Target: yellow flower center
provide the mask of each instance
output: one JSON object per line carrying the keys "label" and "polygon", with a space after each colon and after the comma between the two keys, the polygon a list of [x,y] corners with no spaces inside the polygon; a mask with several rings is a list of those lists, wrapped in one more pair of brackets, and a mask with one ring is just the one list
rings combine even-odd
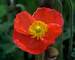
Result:
{"label": "yellow flower center", "polygon": [[29,30],[28,29],[30,36],[31,34],[34,39],[36,37],[38,39],[42,38],[44,36],[48,29],[47,24],[41,21],[36,21],[34,22],[30,25]]}

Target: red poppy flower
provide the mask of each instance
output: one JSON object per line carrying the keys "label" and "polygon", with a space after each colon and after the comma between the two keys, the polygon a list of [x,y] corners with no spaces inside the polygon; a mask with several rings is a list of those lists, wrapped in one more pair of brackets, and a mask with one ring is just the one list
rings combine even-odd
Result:
{"label": "red poppy flower", "polygon": [[40,8],[38,8],[35,13],[31,16],[27,11],[23,11],[17,14],[15,19],[14,22],[14,29],[13,40],[16,45],[22,50],[28,52],[32,54],[40,54],[46,50],[48,46],[50,46],[54,44],[56,40],[57,37],[61,34],[63,25],[63,19],[61,13],[53,9],[48,8],[44,7]]}

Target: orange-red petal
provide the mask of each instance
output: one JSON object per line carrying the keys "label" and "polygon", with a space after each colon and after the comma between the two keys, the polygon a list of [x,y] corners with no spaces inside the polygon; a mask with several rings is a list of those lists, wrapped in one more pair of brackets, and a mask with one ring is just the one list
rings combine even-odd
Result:
{"label": "orange-red petal", "polygon": [[[37,40],[36,38],[32,38],[29,36],[21,34],[15,31],[14,30],[14,35],[13,40],[14,38],[14,43],[22,50],[32,54],[40,54],[46,50],[48,46],[48,45],[52,45],[54,43],[52,41],[48,44],[49,41],[48,40],[46,41],[45,39],[46,42],[43,41],[45,40]],[[50,40],[51,40],[51,39],[50,38]]]}
{"label": "orange-red petal", "polygon": [[60,35],[61,35],[62,31],[63,31],[61,25],[53,23],[49,23],[51,24],[48,24],[48,27],[51,34],[55,36],[53,37],[57,37],[56,38]]}
{"label": "orange-red petal", "polygon": [[14,29],[19,32],[23,34],[27,34],[27,31],[30,25],[31,23],[32,25],[32,23],[35,19],[28,13],[25,11],[21,11],[23,12],[18,13],[16,16],[14,23]]}
{"label": "orange-red petal", "polygon": [[35,13],[34,11],[33,17],[37,19],[38,20],[44,21],[44,22],[48,24],[49,23],[55,23],[59,24],[63,26],[63,19],[61,13],[53,9],[48,8],[44,7],[40,8],[39,7],[36,11]]}
{"label": "orange-red petal", "polygon": [[46,45],[50,45],[51,43],[51,45],[55,44],[56,40],[57,37],[62,33],[62,29],[60,25],[58,24],[50,23],[48,26],[48,31],[42,39],[43,41]]}
{"label": "orange-red petal", "polygon": [[45,44],[49,46],[50,45],[54,45],[56,41],[56,35],[54,35],[49,29],[48,31],[42,39]]}

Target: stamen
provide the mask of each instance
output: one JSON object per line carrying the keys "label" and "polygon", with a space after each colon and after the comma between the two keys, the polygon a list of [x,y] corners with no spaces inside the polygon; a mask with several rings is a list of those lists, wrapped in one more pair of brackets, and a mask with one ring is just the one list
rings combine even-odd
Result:
{"label": "stamen", "polygon": [[48,29],[47,24],[41,21],[36,21],[31,24],[33,25],[30,25],[29,30],[28,29],[30,36],[31,34],[33,39],[34,38],[40,39],[44,36]]}

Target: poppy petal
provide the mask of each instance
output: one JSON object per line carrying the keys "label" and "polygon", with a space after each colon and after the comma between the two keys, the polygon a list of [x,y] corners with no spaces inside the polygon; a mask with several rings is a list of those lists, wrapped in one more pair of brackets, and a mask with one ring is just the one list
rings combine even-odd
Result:
{"label": "poppy petal", "polygon": [[44,37],[43,36],[42,41],[47,45],[51,45],[51,46],[55,44],[56,40],[55,34],[54,36],[51,32],[52,31],[48,31]]}
{"label": "poppy petal", "polygon": [[[24,35],[15,31],[14,30],[14,34],[13,39],[15,44],[22,50],[32,54],[38,54],[42,53],[47,49],[48,45],[48,44],[43,42],[43,40],[38,40],[35,38],[31,38],[30,36]],[[51,45],[50,43],[49,45]],[[41,44],[42,44],[42,45],[41,46]],[[40,46],[40,47],[39,48],[39,46]]]}
{"label": "poppy petal", "polygon": [[61,13],[53,9],[48,8],[44,7],[40,8],[39,7],[36,11],[35,13],[34,11],[33,17],[37,19],[38,20],[44,21],[44,22],[48,24],[49,23],[56,23],[62,25],[63,25],[63,19]]}
{"label": "poppy petal", "polygon": [[49,23],[51,24],[48,24],[49,29],[51,33],[52,34],[56,37],[57,37],[62,33],[62,29],[61,25],[53,23]]}
{"label": "poppy petal", "polygon": [[29,27],[31,23],[32,25],[32,23],[35,19],[28,13],[25,11],[21,11],[23,12],[18,13],[16,16],[14,23],[14,29],[16,29],[16,31],[21,32],[19,33],[27,34],[28,27]]}
{"label": "poppy petal", "polygon": [[45,40],[43,42],[48,45],[51,44],[51,45],[55,44],[56,40],[57,37],[62,33],[62,29],[60,25],[58,24],[50,23],[48,26],[49,30],[48,31],[42,39],[43,40]]}

